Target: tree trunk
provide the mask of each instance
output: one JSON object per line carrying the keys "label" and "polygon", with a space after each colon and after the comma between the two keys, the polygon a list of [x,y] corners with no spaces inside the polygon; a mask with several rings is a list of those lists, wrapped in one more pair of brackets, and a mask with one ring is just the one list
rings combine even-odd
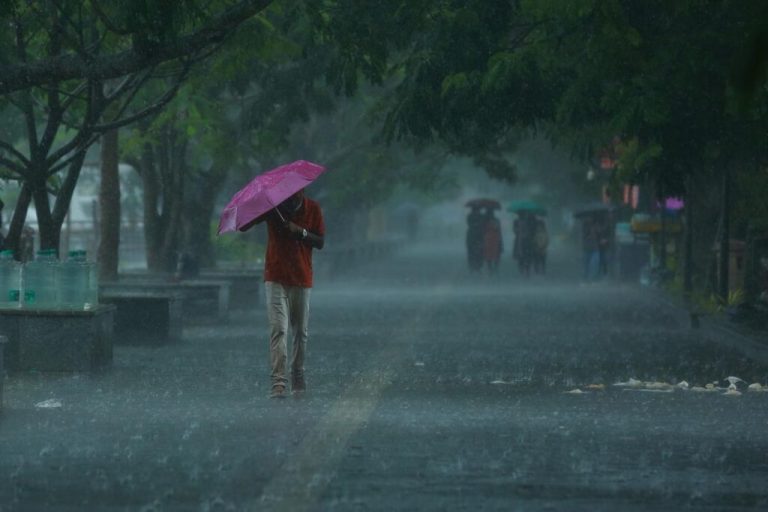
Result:
{"label": "tree trunk", "polygon": [[162,238],[158,208],[159,208],[160,185],[157,176],[158,172],[155,161],[153,148],[151,144],[145,143],[142,149],[140,164],[136,168],[139,172],[142,182],[144,234],[146,263],[149,270],[157,270],[159,266],[159,245]]}
{"label": "tree trunk", "polygon": [[214,213],[215,201],[223,179],[214,170],[204,173],[195,173],[192,185],[189,189],[189,200],[185,202],[183,220],[185,233],[183,244],[184,250],[190,252],[202,268],[215,266],[215,261],[211,239],[211,223]]}
{"label": "tree trunk", "polygon": [[657,177],[657,199],[661,205],[660,216],[659,249],[659,277],[662,282],[666,281],[667,273],[667,222],[665,196],[665,189],[662,177]]}
{"label": "tree trunk", "polygon": [[164,219],[166,222],[163,228],[164,234],[160,250],[161,259],[164,266],[163,270],[167,272],[173,272],[176,267],[177,259],[181,240],[183,213],[182,215],[183,201],[183,180],[181,180],[183,171],[179,169],[174,169],[170,187],[166,187],[164,198]]}
{"label": "tree trunk", "polygon": [[30,186],[36,212],[39,232],[39,241],[41,250],[55,250],[58,256],[59,247],[60,226],[56,226],[52,214],[46,184],[44,177],[46,173],[45,169],[41,170],[37,169],[37,179]]}
{"label": "tree trunk", "polygon": [[183,175],[186,152],[186,142],[178,140],[172,128],[164,129],[159,144],[147,144],[143,150],[141,171],[144,197],[144,227],[148,269],[160,272],[172,272],[175,268],[181,235],[183,212]]}
{"label": "tree trunk", "polygon": [[689,301],[693,288],[693,243],[694,239],[693,234],[694,227],[693,224],[694,220],[693,205],[693,177],[689,174],[686,178],[685,217],[684,261],[684,270],[683,283],[685,296]]}
{"label": "tree trunk", "polygon": [[168,130],[167,156],[168,160],[165,167],[166,171],[164,175],[164,203],[163,218],[165,222],[163,241],[161,252],[165,265],[165,270],[172,273],[175,269],[183,236],[183,216],[186,164],[186,150],[187,146],[186,139],[178,136],[178,131],[172,127]]}
{"label": "tree trunk", "polygon": [[117,279],[118,275],[121,210],[120,209],[120,190],[118,148],[118,130],[112,130],[104,133],[101,139],[101,168],[99,198],[100,222],[99,244],[98,248],[99,278],[104,281],[113,281]]}
{"label": "tree trunk", "polygon": [[22,260],[21,249],[21,237],[25,222],[29,206],[32,196],[28,185],[24,183],[21,189],[8,230],[8,234],[6,238],[6,248],[10,249],[14,251],[14,257],[18,260]]}
{"label": "tree trunk", "polygon": [[718,294],[723,301],[727,302],[729,294],[729,270],[730,248],[730,188],[731,184],[730,175],[730,165],[727,164],[723,166],[722,201],[722,228],[720,244],[719,276],[718,289]]}

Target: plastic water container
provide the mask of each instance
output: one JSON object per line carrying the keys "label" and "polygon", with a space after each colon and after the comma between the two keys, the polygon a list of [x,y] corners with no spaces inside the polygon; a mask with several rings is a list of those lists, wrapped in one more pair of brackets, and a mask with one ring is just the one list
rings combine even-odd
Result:
{"label": "plastic water container", "polygon": [[95,263],[87,261],[86,252],[82,251],[84,259],[88,268],[88,289],[86,299],[86,309],[92,309],[98,305],[99,286],[98,267]]}
{"label": "plastic water container", "polygon": [[86,257],[86,251],[70,250],[66,261],[60,264],[58,274],[59,304],[64,309],[85,309],[86,305],[89,301],[89,267]]}
{"label": "plastic water container", "polygon": [[55,250],[38,250],[35,259],[24,266],[23,271],[23,305],[28,308],[55,309],[59,305],[57,293],[58,282],[57,278],[58,270],[58,263]]}
{"label": "plastic water container", "polygon": [[0,252],[0,308],[5,309],[20,308],[21,277],[21,264],[15,261],[12,250],[4,250]]}

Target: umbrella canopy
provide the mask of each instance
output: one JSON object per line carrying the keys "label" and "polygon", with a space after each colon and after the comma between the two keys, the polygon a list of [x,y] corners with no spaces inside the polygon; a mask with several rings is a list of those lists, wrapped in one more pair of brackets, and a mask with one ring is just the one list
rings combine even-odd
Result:
{"label": "umbrella canopy", "polygon": [[517,213],[523,211],[532,213],[538,215],[546,215],[546,209],[538,203],[534,201],[530,200],[517,200],[510,203],[507,208],[508,211]]}
{"label": "umbrella canopy", "polygon": [[310,184],[326,169],[322,166],[305,160],[299,160],[278,167],[258,175],[234,195],[221,214],[218,230],[219,234],[237,230],[252,223],[295,193]]}
{"label": "umbrella canopy", "polygon": [[611,206],[601,202],[594,202],[583,205],[576,209],[574,213],[574,217],[579,218],[603,214],[607,214],[615,209]]}
{"label": "umbrella canopy", "polygon": [[475,208],[480,208],[501,209],[501,204],[497,200],[486,198],[477,198],[469,200],[465,203],[465,206]]}

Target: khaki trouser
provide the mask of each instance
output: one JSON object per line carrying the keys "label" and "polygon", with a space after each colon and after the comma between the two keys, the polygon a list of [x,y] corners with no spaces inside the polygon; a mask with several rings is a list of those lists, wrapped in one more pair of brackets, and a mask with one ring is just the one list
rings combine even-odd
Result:
{"label": "khaki trouser", "polygon": [[294,379],[303,377],[305,349],[308,338],[308,327],[310,288],[287,286],[274,282],[267,281],[265,285],[268,318],[270,329],[270,346],[271,378],[272,386],[280,385],[287,386],[286,370],[287,356],[287,342],[289,330],[293,337],[292,343],[291,372]]}

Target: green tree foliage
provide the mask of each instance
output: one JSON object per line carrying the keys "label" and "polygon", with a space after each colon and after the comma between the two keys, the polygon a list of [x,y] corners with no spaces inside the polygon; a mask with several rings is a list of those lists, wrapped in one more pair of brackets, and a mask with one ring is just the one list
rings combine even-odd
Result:
{"label": "green tree foliage", "polygon": [[307,122],[296,124],[292,130],[287,144],[278,158],[282,161],[300,157],[322,163],[328,170],[317,182],[310,186],[309,194],[321,201],[329,228],[336,244],[365,236],[369,212],[375,207],[383,203],[401,188],[426,191],[436,194],[452,184],[451,176],[442,172],[450,155],[443,145],[436,144],[418,151],[412,147],[399,143],[386,143],[380,132],[380,119],[371,113],[386,91],[377,87],[361,86],[355,96],[339,99],[333,111],[312,114]]}
{"label": "green tree foliage", "polygon": [[291,4],[274,4],[229,40],[213,58],[209,59],[207,69],[194,73],[168,108],[150,120],[136,125],[125,140],[123,155],[141,175],[144,188],[144,223],[148,265],[154,270],[170,270],[179,251],[192,251],[205,266],[213,263],[213,251],[207,226],[214,213],[219,190],[230,181],[248,181],[256,171],[274,165],[294,123],[306,121],[312,112],[330,109],[333,102],[329,94],[325,93],[322,81],[325,57],[321,48],[312,48],[310,28],[300,9]]}
{"label": "green tree foliage", "polygon": [[[424,0],[416,2],[392,2],[387,4],[388,14],[375,13],[369,18],[364,12],[348,18],[349,1],[332,2],[338,6],[317,17],[329,27],[325,32],[340,45],[346,62],[370,62],[369,71],[384,70],[375,78],[396,84],[384,107],[388,113],[383,127],[387,139],[406,141],[423,146],[439,140],[451,153],[471,156],[497,178],[514,179],[514,170],[505,154],[513,149],[541,114],[548,110],[550,82],[543,80],[535,61],[515,51],[533,26],[521,17],[516,2],[480,1],[469,2]],[[347,40],[345,30],[338,28],[349,26],[354,34],[354,24],[366,26],[370,33],[368,39],[376,42],[373,52],[368,45],[359,45]],[[389,66],[380,65],[385,59]]]}
{"label": "green tree foliage", "polygon": [[[723,165],[724,161],[754,158],[766,132],[755,125],[764,121],[766,45],[766,7],[763,2],[630,0],[588,0],[454,1],[438,0],[409,3],[392,2],[387,6],[407,36],[394,36],[388,23],[371,27],[373,40],[388,42],[386,48],[372,53],[365,47],[346,40],[336,27],[353,23],[342,8],[325,11],[329,31],[350,56],[347,61],[375,61],[384,54],[391,64],[386,72],[399,84],[388,105],[387,133],[392,137],[427,141],[441,139],[454,151],[477,156],[497,155],[514,146],[522,129],[543,129],[555,140],[569,143],[580,158],[589,159],[618,134],[628,146],[624,159],[624,179],[637,179],[645,175],[662,182],[669,193],[682,191],[685,174]],[[332,3],[349,7],[344,1]]]}
{"label": "green tree foliage", "polygon": [[[174,1],[160,0],[139,0],[127,2],[122,0],[58,0],[48,1],[6,0],[0,13],[0,19],[5,26],[22,27],[30,53],[22,56],[16,50],[14,31],[5,31],[0,41],[0,94],[73,80],[85,79],[101,81],[118,78],[179,59],[197,57],[226,40],[238,26],[271,4],[273,0],[219,0],[213,1],[191,0]],[[61,38],[56,53],[37,53],[57,38]],[[54,25],[49,24],[52,12],[56,20]]]}
{"label": "green tree foliage", "polygon": [[[57,0],[45,1],[4,2],[0,19],[9,29],[0,34],[0,106],[5,117],[22,119],[20,125],[12,125],[0,137],[0,161],[6,177],[24,183],[9,231],[8,240],[12,247],[17,244],[30,201],[34,201],[38,219],[42,246],[57,249],[60,231],[87,149],[104,133],[158,112],[173,97],[194,63],[205,58],[232,34],[234,29],[271,2],[261,1],[171,2],[148,0],[138,2]],[[174,78],[153,97],[144,97],[141,105],[135,102],[137,95],[151,82],[164,82],[168,76]]]}
{"label": "green tree foliage", "polygon": [[683,192],[682,178],[686,173],[704,169],[733,158],[736,152],[747,147],[742,143],[750,130],[742,118],[732,110],[729,99],[733,60],[740,52],[743,27],[753,14],[747,3],[738,5],[728,2],[644,2],[615,0],[606,2],[577,2],[578,8],[558,9],[555,2],[533,3],[531,13],[543,22],[530,49],[547,56],[557,74],[569,77],[560,95],[553,123],[571,137],[594,147],[607,142],[615,134],[628,141],[624,169],[626,179],[637,173],[650,173],[654,179],[662,180],[668,192]]}

